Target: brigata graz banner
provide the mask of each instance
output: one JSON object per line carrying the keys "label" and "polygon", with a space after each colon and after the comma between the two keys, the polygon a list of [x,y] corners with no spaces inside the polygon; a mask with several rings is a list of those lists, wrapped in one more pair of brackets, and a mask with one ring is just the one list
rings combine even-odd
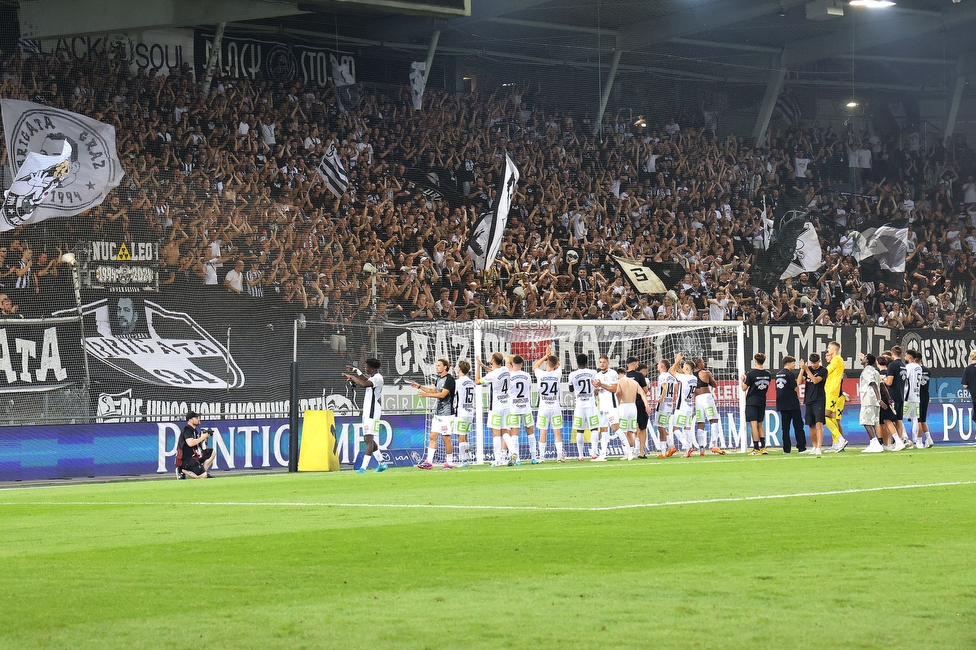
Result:
{"label": "brigata graz banner", "polygon": [[[184,422],[142,423],[21,427],[0,427],[0,481],[25,480],[98,476],[138,475],[173,472],[177,441]],[[216,452],[215,473],[227,470],[254,470],[287,468],[289,458],[289,425],[286,419],[253,419],[211,422],[204,419],[202,426],[215,429],[211,443]],[[426,419],[422,415],[385,416],[380,423],[379,443],[389,463],[399,459],[392,456],[418,451],[424,446]],[[354,461],[363,441],[360,418],[341,416],[336,418],[337,453],[341,463],[349,464]]]}
{"label": "brigata graz banner", "polygon": [[[246,78],[254,79],[260,76],[273,82],[327,85],[331,78],[332,62],[347,66],[354,79],[356,75],[355,60],[351,53],[329,48],[319,47],[277,36],[250,36],[225,32],[222,40],[217,63],[218,73],[234,78]],[[213,45],[214,35],[213,30],[196,30],[194,40],[194,50],[198,79],[203,79]]]}
{"label": "brigata graz banner", "polygon": [[63,318],[33,320],[13,319],[0,320],[0,393],[26,393],[50,391],[83,383],[85,378],[84,358],[81,342],[81,329],[77,319]]}

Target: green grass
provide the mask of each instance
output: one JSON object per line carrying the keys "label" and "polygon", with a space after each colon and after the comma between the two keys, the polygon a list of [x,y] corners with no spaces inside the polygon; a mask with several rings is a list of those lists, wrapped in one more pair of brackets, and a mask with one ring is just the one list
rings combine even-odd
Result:
{"label": "green grass", "polygon": [[[240,476],[211,481],[148,481],[0,491],[0,648],[332,648],[552,647],[849,648],[976,648],[976,568],[976,450],[955,448],[870,456],[851,453],[821,458],[727,456],[703,459],[425,472],[401,469],[385,473]],[[881,491],[821,492],[937,483],[955,484]],[[530,506],[536,509],[451,508],[431,506]],[[802,493],[807,496],[745,500],[749,497]],[[386,504],[373,508],[322,504]],[[594,510],[636,504],[644,507]]]}

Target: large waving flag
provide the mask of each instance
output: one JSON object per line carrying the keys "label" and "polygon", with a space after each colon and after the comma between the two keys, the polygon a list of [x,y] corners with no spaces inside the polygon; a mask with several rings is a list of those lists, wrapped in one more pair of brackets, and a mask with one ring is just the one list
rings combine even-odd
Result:
{"label": "large waving flag", "polygon": [[348,176],[343,167],[334,143],[332,143],[318,165],[316,170],[326,183],[330,191],[338,198],[342,197],[349,185]]}
{"label": "large waving flag", "polygon": [[633,286],[636,291],[642,294],[661,294],[667,292],[668,288],[658,275],[647,265],[640,261],[625,257],[616,255],[611,255],[614,261],[618,264]]}
{"label": "large waving flag", "polygon": [[781,280],[793,277],[803,272],[817,270],[822,264],[822,248],[813,225],[809,222],[807,213],[796,210],[788,210],[777,219],[771,233],[766,253],[759,256],[753,268],[754,272],[752,280],[756,286],[768,292],[772,292]]}
{"label": "large waving flag", "polygon": [[908,250],[908,220],[896,220],[875,228],[870,228],[855,234],[853,256],[858,261],[861,271],[861,279],[865,281],[880,281],[888,283],[895,283],[903,281]]}
{"label": "large waving flag", "polygon": [[[114,127],[76,113],[24,101],[3,99],[0,103],[5,139],[14,181],[5,195],[0,230],[7,230],[25,223],[34,223],[55,217],[77,215],[102,203],[110,191],[119,185],[124,174],[117,155]],[[60,160],[66,154],[67,160]]]}
{"label": "large waving flag", "polygon": [[468,240],[467,250],[476,271],[483,272],[489,268],[497,255],[499,251],[515,191],[520,176],[513,159],[506,153],[505,164],[505,172],[503,176],[501,187],[496,198],[495,208],[482,215],[476,223]]}
{"label": "large waving flag", "polygon": [[6,231],[31,222],[38,209],[51,194],[60,187],[70,172],[71,145],[64,140],[61,152],[56,155],[46,155],[30,152],[20,168],[9,189],[5,192],[0,221],[0,231]]}
{"label": "large waving flag", "polygon": [[806,221],[803,229],[796,241],[793,254],[793,258],[779,279],[786,279],[794,277],[806,272],[812,272],[818,270],[823,264],[823,252],[821,243],[812,222]]}

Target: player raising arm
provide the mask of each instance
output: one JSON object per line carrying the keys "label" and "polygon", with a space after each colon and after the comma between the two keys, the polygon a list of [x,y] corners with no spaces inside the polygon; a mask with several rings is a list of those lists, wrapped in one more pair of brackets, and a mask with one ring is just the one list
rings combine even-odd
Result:
{"label": "player raising arm", "polygon": [[559,399],[559,391],[562,373],[558,359],[552,352],[551,346],[545,356],[534,363],[533,370],[536,378],[539,399],[536,426],[539,435],[538,444],[538,463],[544,462],[547,447],[548,429],[552,428],[557,462],[564,462],[563,443],[563,417]]}
{"label": "player raising arm", "polygon": [[[502,353],[496,352],[491,355],[490,362],[490,367],[477,358],[477,370],[475,383],[479,385],[487,385],[489,389],[489,402],[488,425],[492,433],[492,439],[494,459],[492,465],[497,467],[507,464],[503,459],[502,436],[507,433],[506,424],[509,407],[509,393],[510,373],[504,365],[504,357]],[[482,377],[483,369],[490,370]]]}
{"label": "player raising arm", "polygon": [[[685,359],[680,351],[668,372],[678,381],[678,398],[675,410],[674,419],[675,434],[686,448],[684,458],[690,458],[695,448],[694,426],[695,422],[695,393],[698,386],[698,379],[694,374],[694,365]],[[704,455],[703,448],[700,455]]]}
{"label": "player raising arm", "polygon": [[530,375],[522,369],[525,360],[519,355],[513,355],[506,358],[506,364],[510,373],[509,393],[510,397],[510,409],[506,424],[508,431],[508,439],[503,434],[503,439],[510,450],[513,458],[512,464],[520,466],[519,455],[519,438],[522,425],[525,424],[532,460],[536,463],[537,446],[536,448],[530,397],[532,380]]}
{"label": "player raising arm", "polygon": [[[599,404],[600,418],[600,446],[599,455],[591,454],[591,460],[600,461],[605,461],[611,433],[616,436],[619,432],[618,413],[618,397],[616,393],[616,386],[618,379],[618,372],[610,367],[607,355],[601,355],[598,360],[598,372],[595,377],[594,384]],[[631,445],[623,436],[622,443],[626,458],[630,461],[631,451]]]}
{"label": "player raising arm", "polygon": [[592,438],[599,429],[600,417],[594,401],[594,390],[593,381],[596,374],[595,370],[587,368],[588,358],[586,354],[577,354],[577,369],[570,373],[569,380],[569,388],[575,397],[575,405],[573,417],[573,434],[577,447],[579,462],[587,458],[584,447],[585,439],[584,431],[589,430]]}

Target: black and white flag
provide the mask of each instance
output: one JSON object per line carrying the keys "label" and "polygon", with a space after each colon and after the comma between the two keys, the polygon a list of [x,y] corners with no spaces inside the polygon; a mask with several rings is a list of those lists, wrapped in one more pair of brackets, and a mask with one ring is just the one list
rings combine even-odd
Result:
{"label": "black and white flag", "polygon": [[797,238],[792,259],[780,278],[785,280],[799,275],[805,272],[812,272],[818,270],[823,264],[823,253],[821,243],[814,226],[810,221],[806,221],[802,231]]}
{"label": "black and white flag", "polygon": [[468,254],[472,261],[475,271],[484,272],[489,268],[499,252],[505,229],[507,225],[509,212],[520,175],[512,158],[506,153],[505,171],[495,203],[495,207],[481,216],[475,225],[469,238],[467,246]]}
{"label": "black and white flag", "polygon": [[334,143],[332,143],[318,165],[316,170],[326,183],[329,189],[337,198],[341,198],[349,186],[348,175],[343,167]]}
{"label": "black and white flag", "polygon": [[781,281],[804,272],[818,269],[823,263],[821,244],[814,228],[809,220],[806,212],[798,210],[788,210],[777,218],[770,234],[769,241],[765,254],[759,255],[751,271],[753,284],[763,290],[771,293]]}
{"label": "black and white flag", "polygon": [[861,271],[861,280],[868,281],[898,282],[903,279],[908,251],[908,220],[896,220],[875,228],[870,228],[855,234],[853,256],[858,261]]}
{"label": "black and white flag", "polygon": [[350,70],[349,63],[341,63],[333,57],[331,62],[333,81],[336,87],[337,100],[340,108],[344,113],[351,109],[356,110],[360,101],[359,92],[356,83],[355,75]]}
{"label": "black and white flag", "polygon": [[60,187],[70,171],[70,162],[72,151],[70,143],[64,140],[61,152],[56,155],[47,155],[30,152],[20,168],[9,189],[5,192],[0,221],[0,231],[10,230],[23,224],[43,220],[33,218],[38,209],[52,193]]}
{"label": "black and white flag", "polygon": [[426,66],[426,62],[415,62],[411,63],[411,71],[409,77],[412,101],[414,110],[418,111],[422,110],[423,98],[426,83],[424,78],[424,74]]}
{"label": "black and white flag", "polygon": [[668,288],[657,274],[648,266],[637,260],[621,256],[612,255],[613,260],[618,264],[633,286],[636,291],[642,294],[661,294],[667,292]]}
{"label": "black and white flag", "polygon": [[[117,155],[114,127],[76,113],[24,101],[3,99],[1,104],[5,139],[14,181],[5,195],[0,230],[7,230],[28,222],[34,223],[55,217],[77,215],[102,203],[110,191],[119,185],[124,174]],[[55,163],[50,160],[64,155],[68,158]]]}

